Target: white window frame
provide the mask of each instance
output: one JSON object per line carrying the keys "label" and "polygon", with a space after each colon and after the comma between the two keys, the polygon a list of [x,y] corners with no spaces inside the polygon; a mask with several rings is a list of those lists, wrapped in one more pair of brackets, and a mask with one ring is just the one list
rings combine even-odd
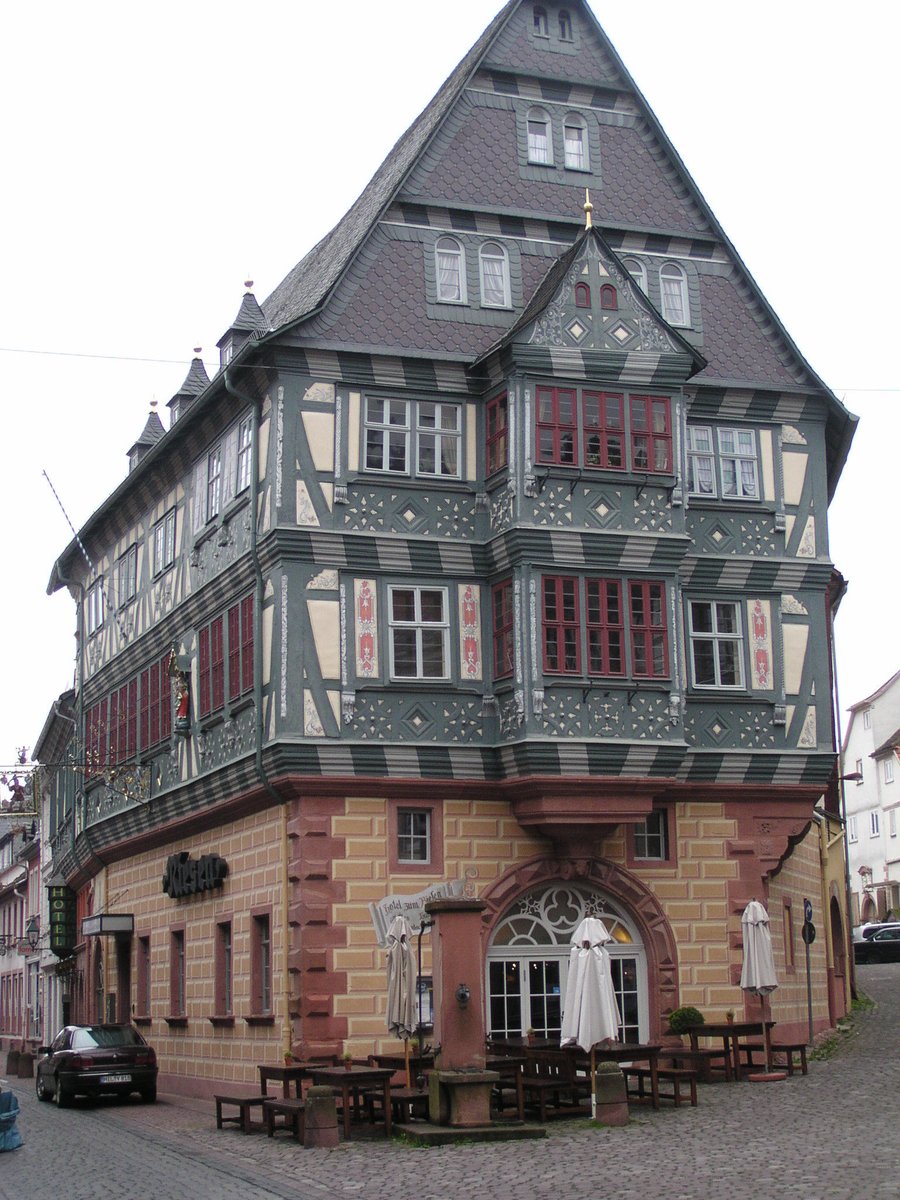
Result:
{"label": "white window frame", "polygon": [[717,436],[721,490],[723,500],[760,500],[757,438],[754,429],[731,427],[717,427]]}
{"label": "white window frame", "polygon": [[[737,601],[688,599],[688,627],[690,651],[692,687],[702,690],[741,690],[745,687],[744,642],[741,606]],[[697,682],[697,651],[701,643],[711,643],[715,679],[711,682]],[[734,647],[738,678],[736,682],[722,682],[722,652],[726,647]],[[694,629],[694,609],[701,606],[709,608],[711,630]],[[734,630],[720,629],[720,609],[732,610],[734,622]]]}
{"label": "white window frame", "polygon": [[[417,680],[429,681],[449,679],[449,663],[450,633],[448,588],[439,587],[394,585],[388,587],[388,614],[391,679],[400,681]],[[426,674],[424,664],[424,638],[430,634],[436,634],[440,637],[441,657],[441,674]],[[397,637],[412,634],[415,665],[413,672],[397,673]],[[437,621],[426,620],[422,615],[422,599],[425,594],[435,594],[441,596],[441,619]],[[412,620],[395,616],[394,599],[401,593],[412,593],[414,613]]]}
{"label": "white window frame", "polygon": [[117,590],[116,599],[118,607],[125,607],[135,598],[137,590],[137,546],[133,543],[119,559],[117,565]]}
{"label": "white window frame", "polygon": [[103,625],[105,607],[104,602],[103,577],[101,576],[89,587],[85,599],[85,624],[87,638],[95,635]]}
{"label": "white window frame", "polygon": [[[552,124],[549,112],[541,107],[533,107],[528,110],[526,117],[526,133],[528,148],[527,159],[528,163],[543,166],[552,166],[554,162],[553,147]],[[533,139],[532,134],[532,124],[543,127],[543,136],[535,129]]]}
{"label": "white window frame", "polygon": [[[479,256],[479,269],[482,307],[499,308],[507,308],[511,307],[510,290],[509,260],[506,249],[500,242],[490,241],[485,243],[480,247]],[[486,278],[485,266],[487,262],[500,264],[500,279],[502,290],[502,300],[488,299],[488,289],[486,285]]]}
{"label": "white window frame", "polygon": [[863,761],[861,758],[856,760],[855,767],[855,772],[859,777],[856,781],[857,786],[861,786],[863,782]]}
{"label": "white window frame", "polygon": [[668,846],[668,811],[664,809],[654,809],[641,824],[634,826],[634,856],[636,860],[647,861],[667,861],[669,857]]}
{"label": "white window frame", "polygon": [[[416,405],[416,472],[418,476],[438,478],[460,478],[461,472],[462,431],[461,426],[461,405],[419,400]],[[430,453],[433,459],[433,470],[423,468],[423,459]],[[445,420],[452,418],[454,425],[444,424]]]}
{"label": "white window frame", "polygon": [[[590,153],[588,131],[588,127],[584,117],[577,113],[569,113],[564,117],[563,128],[564,164],[566,170],[590,171]],[[569,130],[579,130],[578,144],[580,151],[576,161],[570,155],[570,145]]]}
{"label": "white window frame", "polygon": [[573,28],[573,24],[570,12],[564,9],[559,11],[558,17],[559,25],[559,40],[565,42],[572,42],[574,39]]}
{"label": "white window frame", "polygon": [[173,507],[154,525],[154,538],[153,557],[154,577],[159,576],[175,563],[175,537],[176,511]]}
{"label": "white window frame", "polygon": [[[431,829],[432,809],[404,808],[399,806],[396,813],[397,821],[397,862],[406,865],[430,865],[431,861],[432,833]],[[424,824],[424,829],[416,827]]]}
{"label": "white window frame", "polygon": [[[365,408],[364,437],[364,461],[366,470],[389,474],[409,474],[410,462],[410,401],[367,395]],[[403,466],[391,466],[394,450],[402,447]],[[375,457],[370,457],[370,450],[377,453]],[[375,410],[378,405],[381,412]]]}
{"label": "white window frame", "polygon": [[893,838],[897,836],[897,830],[896,815],[897,811],[896,806],[887,810],[888,816],[888,833],[889,837]]}
{"label": "white window frame", "polygon": [[871,810],[869,815],[870,833],[870,838],[876,838],[880,836],[880,817],[878,809]]}
{"label": "white window frame", "polygon": [[[456,238],[443,236],[436,241],[435,250],[436,293],[438,302],[464,304],[468,303],[467,292],[466,263],[465,249]],[[445,271],[454,269],[456,273],[455,285],[448,279],[443,279]],[[455,266],[449,267],[452,259]],[[442,265],[442,257],[445,261]]]}
{"label": "white window frame", "polygon": [[644,295],[647,296],[647,275],[646,266],[638,260],[631,258],[625,258],[623,263],[631,278],[638,286]]}
{"label": "white window frame", "polygon": [[[717,494],[717,480],[715,446],[712,427],[688,424],[687,429],[687,462],[688,494],[707,498],[715,498]],[[708,488],[697,485],[700,479],[704,483],[708,482]]]}
{"label": "white window frame", "polygon": [[219,514],[221,507],[222,483],[222,444],[219,443],[208,451],[206,462],[206,480],[205,513],[206,523],[212,520]]}
{"label": "white window frame", "polygon": [[867,730],[871,728],[872,718],[872,710],[870,708],[863,711],[863,728]]}
{"label": "white window frame", "polygon": [[535,37],[549,38],[549,28],[547,11],[545,7],[537,5],[533,7],[533,21],[532,32]]}
{"label": "white window frame", "polygon": [[894,780],[894,760],[892,754],[883,760],[883,776],[885,784],[891,784]]}
{"label": "white window frame", "polygon": [[[677,327],[690,327],[690,310],[686,276],[684,270],[676,263],[665,263],[659,273],[660,284],[661,314],[670,325]],[[667,288],[667,284],[673,285]]]}
{"label": "white window frame", "polygon": [[848,841],[855,844],[858,840],[858,828],[857,817],[854,815],[847,818],[847,831]]}
{"label": "white window frame", "polygon": [[250,486],[252,471],[252,417],[248,416],[239,422],[237,440],[236,492],[240,493]]}

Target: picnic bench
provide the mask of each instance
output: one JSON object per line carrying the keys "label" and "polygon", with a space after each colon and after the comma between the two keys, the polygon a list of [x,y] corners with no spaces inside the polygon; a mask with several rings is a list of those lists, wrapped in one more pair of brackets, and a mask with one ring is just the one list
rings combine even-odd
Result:
{"label": "picnic bench", "polygon": [[[261,1129],[265,1127],[264,1122],[254,1122],[252,1118],[252,1110],[257,1107],[263,1107],[266,1097],[262,1095],[250,1096],[214,1095],[216,1111],[216,1129],[222,1129],[224,1124],[232,1123],[238,1125],[244,1134],[248,1134],[255,1129]],[[223,1110],[226,1106],[230,1108],[235,1107],[239,1110],[237,1115],[225,1115]]]}
{"label": "picnic bench", "polygon": [[[800,1061],[800,1070],[803,1075],[808,1074],[807,1057],[807,1044],[803,1042],[790,1043],[782,1042],[770,1042],[771,1065],[783,1066],[787,1071],[789,1075],[793,1075],[795,1070],[794,1056],[798,1054]],[[742,1042],[739,1048],[744,1057],[744,1064],[748,1070],[759,1069],[765,1069],[765,1042]],[[762,1061],[758,1063],[753,1058],[755,1053],[762,1055]]]}
{"label": "picnic bench", "polygon": [[[266,1121],[267,1134],[271,1138],[277,1130],[283,1130],[291,1132],[296,1140],[302,1143],[304,1138],[305,1114],[305,1102],[301,1099],[293,1097],[266,1097],[263,1102],[263,1109]],[[279,1122],[276,1120],[279,1116],[283,1119]]]}
{"label": "picnic bench", "polygon": [[[659,1083],[658,1100],[672,1100],[676,1107],[681,1104],[683,1099],[689,1099],[691,1105],[697,1107],[697,1070],[676,1067],[662,1063],[657,1067],[657,1076]],[[622,1066],[622,1072],[625,1077],[627,1095],[641,1103],[654,1103],[651,1087],[652,1071],[649,1065],[634,1063]],[[688,1087],[687,1096],[682,1096],[682,1086]],[[668,1088],[664,1089],[663,1084],[669,1084]]]}
{"label": "picnic bench", "polygon": [[522,1085],[526,1105],[533,1103],[537,1105],[541,1122],[546,1122],[548,1114],[548,1100],[552,1104],[554,1116],[579,1114],[585,1112],[585,1102],[590,1099],[590,1079],[579,1071],[575,1056],[562,1050],[543,1050],[526,1047],[523,1052],[525,1058]]}

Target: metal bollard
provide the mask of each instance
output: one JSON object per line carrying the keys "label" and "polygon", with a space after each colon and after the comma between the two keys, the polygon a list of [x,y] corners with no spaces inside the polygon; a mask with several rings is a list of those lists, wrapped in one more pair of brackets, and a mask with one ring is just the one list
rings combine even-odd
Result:
{"label": "metal bollard", "polygon": [[337,1146],[339,1142],[335,1096],[332,1089],[326,1086],[313,1086],[308,1089],[305,1098],[304,1146],[310,1148],[331,1148]]}

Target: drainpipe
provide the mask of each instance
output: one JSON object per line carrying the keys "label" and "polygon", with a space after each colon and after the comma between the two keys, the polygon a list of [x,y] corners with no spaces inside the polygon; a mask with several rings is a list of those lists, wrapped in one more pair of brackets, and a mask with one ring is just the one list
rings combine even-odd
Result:
{"label": "drainpipe", "polygon": [[253,413],[251,436],[251,487],[250,551],[255,575],[254,644],[257,649],[254,658],[255,758],[255,767],[258,779],[268,794],[281,809],[282,910],[283,915],[282,944],[282,1032],[283,1054],[290,1055],[292,1051],[292,1034],[290,1012],[289,956],[289,895],[288,872],[289,859],[288,812],[284,797],[279,794],[271,783],[264,768],[262,753],[264,735],[262,697],[262,609],[264,593],[264,580],[258,552],[259,440],[262,400],[240,391],[232,381],[232,364],[223,371],[223,379],[226,391],[242,403],[250,405]]}

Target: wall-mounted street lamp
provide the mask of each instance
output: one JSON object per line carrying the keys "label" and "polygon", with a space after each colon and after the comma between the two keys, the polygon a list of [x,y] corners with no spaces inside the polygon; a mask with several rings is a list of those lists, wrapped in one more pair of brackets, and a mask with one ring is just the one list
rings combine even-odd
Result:
{"label": "wall-mounted street lamp", "polygon": [[25,938],[32,952],[37,950],[40,940],[40,922],[38,916],[33,916],[26,922],[25,929]]}

